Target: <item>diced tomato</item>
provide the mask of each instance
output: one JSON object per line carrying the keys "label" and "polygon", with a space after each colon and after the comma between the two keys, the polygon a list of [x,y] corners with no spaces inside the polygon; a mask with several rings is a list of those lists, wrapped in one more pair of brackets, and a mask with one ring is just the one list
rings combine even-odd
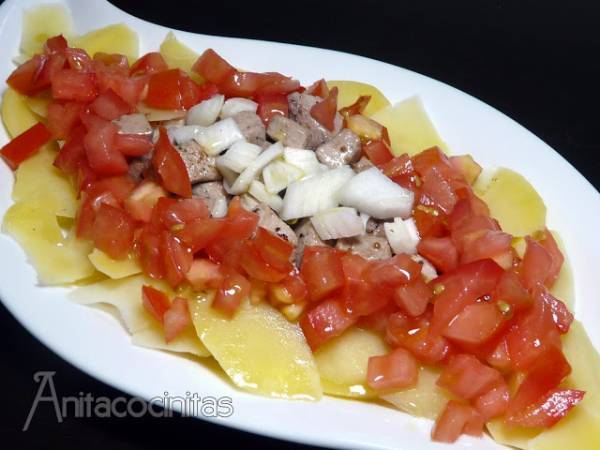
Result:
{"label": "diced tomato", "polygon": [[304,281],[297,270],[293,270],[279,283],[273,286],[277,293],[278,300],[288,304],[304,302],[308,295],[308,291]]}
{"label": "diced tomato", "polygon": [[534,428],[550,428],[570,412],[584,397],[585,391],[573,389],[553,389],[545,394],[541,399],[525,408],[505,418],[506,424]]}
{"label": "diced tomato", "polygon": [[134,189],[125,202],[125,207],[134,220],[145,222],[149,222],[152,216],[152,212],[155,205],[161,197],[167,196],[167,192],[160,186],[154,182],[146,180]]}
{"label": "diced tomato", "polygon": [[454,270],[458,265],[458,253],[456,248],[453,243],[452,239],[448,237],[437,238],[433,237],[429,237],[427,238],[421,239],[417,247],[418,253],[420,254],[432,263],[437,269],[443,273]]}
{"label": "diced tomato", "polygon": [[553,262],[551,255],[540,243],[528,236],[526,239],[527,244],[525,254],[522,261],[521,276],[523,283],[527,289],[531,290],[544,283],[549,276],[552,268]]}
{"label": "diced tomato", "polygon": [[67,59],[68,67],[73,70],[84,72],[89,72],[93,71],[93,62],[92,60],[85,50],[78,48],[74,48],[68,47],[65,51],[65,55]]}
{"label": "diced tomato", "polygon": [[423,176],[432,168],[436,167],[440,173],[446,175],[455,173],[455,170],[452,166],[448,157],[442,152],[440,148],[436,146],[427,149],[417,154],[412,157],[413,165],[418,175]]}
{"label": "diced tomato", "polygon": [[255,97],[258,104],[257,113],[265,125],[267,125],[274,114],[278,114],[287,117],[289,113],[289,109],[287,96],[283,94],[262,94]]}
{"label": "diced tomato", "polygon": [[248,98],[255,95],[263,82],[263,74],[251,72],[245,72],[235,71],[227,75],[224,80],[219,83],[219,91],[227,97],[244,97]]}
{"label": "diced tomato", "polygon": [[224,276],[220,266],[206,259],[195,259],[186,275],[187,279],[194,288],[198,290],[211,289],[215,289],[219,288],[223,280]]}
{"label": "diced tomato", "polygon": [[135,224],[131,218],[126,212],[119,208],[104,203],[101,204],[96,212],[92,230],[92,237],[95,247],[102,251],[114,259],[122,259],[128,256],[133,247],[134,231]]}
{"label": "diced tomato", "polygon": [[366,270],[365,275],[366,280],[370,283],[377,292],[387,292],[392,293],[391,290],[396,288],[401,284],[405,284],[410,282],[420,276],[421,269],[421,265],[412,259],[409,255],[400,253],[386,260],[373,261]]}
{"label": "diced tomato", "polygon": [[192,70],[197,73],[210,82],[218,85],[220,83],[227,77],[235,72],[235,68],[232,66],[212,49],[209,49],[203,52],[203,53],[193,65]]}
{"label": "diced tomato", "polygon": [[86,102],[92,101],[98,94],[95,76],[93,73],[85,73],[70,69],[63,69],[52,75],[52,95],[55,100],[66,100]]}
{"label": "diced tomato", "polygon": [[114,142],[117,132],[117,126],[110,122],[107,122],[100,127],[89,129],[87,134],[84,138],[84,145],[88,162],[93,171],[100,175],[108,176],[122,174],[128,172],[129,167],[125,158],[114,146]]}
{"label": "diced tomato", "polygon": [[249,281],[245,277],[234,271],[231,271],[226,274],[220,287],[217,291],[212,304],[212,307],[222,312],[231,318],[244,299],[247,298],[250,293],[251,286]]}
{"label": "diced tomato", "polygon": [[263,259],[261,257],[256,244],[254,240],[248,240],[242,245],[242,249],[239,258],[239,263],[244,270],[249,276],[258,280],[270,283],[276,283],[281,281],[286,277],[287,273],[286,271],[280,271],[272,267]]}
{"label": "diced tomato", "polygon": [[[362,150],[367,156],[372,163],[378,166],[381,166],[392,161],[393,161],[394,157],[388,144],[387,144],[382,140],[370,140],[362,145]],[[388,173],[390,170],[390,168],[388,168]],[[390,176],[387,172],[386,175]]]}
{"label": "diced tomato", "polygon": [[416,209],[413,210],[413,217],[420,236],[422,239],[431,237],[435,238],[439,237],[443,237],[448,234],[448,230],[446,216],[438,210],[434,208],[422,205],[418,205]]}
{"label": "diced tomato", "polygon": [[[362,114],[368,105],[371,99],[371,95],[363,95],[358,97],[356,101],[352,104],[342,108],[339,111],[341,115],[345,118],[353,115]],[[327,95],[327,91],[324,95],[319,95],[324,99]]]}
{"label": "diced tomato", "polygon": [[7,84],[12,88],[24,95],[31,96],[45,89],[50,86],[50,78],[45,75],[46,69],[51,58],[46,55],[36,55],[16,68],[7,79]]}
{"label": "diced tomato", "polygon": [[309,299],[312,301],[319,301],[340,294],[345,284],[344,274],[341,259],[339,254],[336,250],[329,247],[321,246],[305,247],[300,271],[305,282],[309,293]]}
{"label": "diced tomato", "polygon": [[160,250],[163,257],[163,266],[165,270],[165,278],[172,287],[177,287],[184,279],[192,264],[193,256],[190,250],[182,244],[180,240],[167,231],[163,231],[161,235]]}
{"label": "diced tomato", "polygon": [[407,388],[415,385],[418,378],[418,371],[417,362],[410,352],[402,348],[398,348],[386,355],[370,357],[368,361],[367,378],[367,382],[370,387],[377,390],[400,389]]}
{"label": "diced tomato", "polygon": [[142,288],[142,300],[144,308],[158,321],[162,324],[163,322],[164,316],[171,306],[168,298],[165,293],[151,286],[145,285]]}
{"label": "diced tomato", "polygon": [[84,108],[84,103],[72,102],[61,103],[52,101],[48,106],[47,113],[47,126],[55,139],[68,139],[72,131],[80,122],[80,116]]}
{"label": "diced tomato", "polygon": [[511,364],[510,357],[508,351],[508,346],[506,336],[506,332],[495,344],[495,346],[486,357],[486,362],[491,366],[503,372],[508,372],[511,368]]}
{"label": "diced tomato", "polygon": [[[384,173],[386,175],[396,183],[408,189],[413,189],[416,185],[416,176],[412,166],[412,162],[407,154],[403,154],[388,161],[382,165],[380,167]],[[363,150],[367,152],[366,148],[368,144],[363,146]],[[370,158],[373,162],[373,159],[370,155]]]}
{"label": "diced tomato", "polygon": [[165,337],[165,341],[169,343],[181,334],[184,330],[190,326],[191,322],[191,318],[187,300],[181,297],[175,297],[172,302],[170,308],[163,314],[163,324]]}
{"label": "diced tomato", "polygon": [[552,286],[558,277],[564,261],[564,257],[556,242],[552,233],[547,228],[544,232],[544,239],[539,241],[550,256],[552,261],[545,282],[548,287]]}
{"label": "diced tomato", "polygon": [[134,134],[125,134],[117,133],[114,140],[114,147],[125,156],[139,157],[148,154],[154,146],[149,136],[138,135]]}
{"label": "diced tomato", "polygon": [[141,57],[136,61],[134,63],[129,70],[129,76],[135,76],[146,75],[164,71],[168,70],[168,66],[162,55],[158,52],[151,52],[146,54]]}
{"label": "diced tomato", "polygon": [[180,230],[175,231],[175,233],[185,244],[191,248],[193,253],[195,253],[203,249],[216,240],[227,227],[227,223],[225,219],[204,218],[199,218],[189,222],[186,222]]}
{"label": "diced tomato", "polygon": [[21,163],[39,151],[42,146],[49,142],[52,137],[50,132],[43,123],[37,123],[19,135],[14,138],[8,143],[0,149],[0,155],[12,170],[16,170]]}
{"label": "diced tomato", "polygon": [[232,240],[242,241],[251,238],[256,232],[260,218],[258,214],[247,210],[243,207],[239,197],[235,197],[230,202],[226,219],[227,219],[227,237]]}
{"label": "diced tomato", "polygon": [[558,330],[562,334],[567,333],[574,318],[573,314],[568,309],[564,302],[556,298],[545,289],[542,288],[537,291],[536,295],[540,296],[546,304],[550,311],[554,322]]}
{"label": "diced tomato", "polygon": [[181,100],[182,106],[184,110],[187,110],[198,103],[206,98],[204,90],[200,89],[200,86],[188,76],[185,72],[181,72],[180,84]]}
{"label": "diced tomato", "polygon": [[347,329],[357,321],[356,317],[348,315],[339,302],[333,299],[329,299],[318,304],[306,313],[300,320],[300,325],[309,345],[313,351],[332,338],[340,335]]}
{"label": "diced tomato", "polygon": [[488,340],[501,328],[504,318],[498,306],[495,302],[482,302],[468,305],[451,321],[444,332],[444,336],[450,339],[461,343],[473,345],[480,345]]}
{"label": "diced tomato", "polygon": [[77,174],[79,168],[82,160],[85,160],[86,157],[84,145],[84,138],[88,131],[83,126],[79,126],[73,130],[65,144],[61,147],[53,164],[66,174],[73,175]]}
{"label": "diced tomato", "polygon": [[267,95],[272,94],[278,94],[287,96],[289,93],[297,91],[301,89],[299,81],[276,72],[267,72],[258,74],[259,76],[260,84],[255,94],[258,96],[265,94]]}
{"label": "diced tomato", "polygon": [[451,357],[447,365],[443,370],[437,382],[438,385],[446,389],[456,396],[464,400],[470,400],[487,392],[499,383],[503,383],[503,378],[499,371],[483,364],[474,356],[470,354],[460,354]]}
{"label": "diced tomato", "polygon": [[135,250],[145,274],[156,279],[162,279],[165,275],[165,271],[163,259],[160,249],[161,241],[160,229],[156,228],[150,224],[141,228],[137,235],[135,245]]}
{"label": "diced tomato", "polygon": [[422,317],[414,320],[397,311],[389,316],[386,327],[386,341],[393,346],[401,346],[409,350],[418,359],[428,364],[435,364],[447,358],[451,350],[449,342],[442,336],[431,332],[428,320]]}
{"label": "diced tomato", "polygon": [[205,82],[198,86],[197,96],[198,95],[197,101],[200,102],[209,99],[215,95],[219,93],[219,88],[214,84],[209,82]]}
{"label": "diced tomato", "polygon": [[449,159],[452,165],[456,170],[469,184],[473,184],[481,172],[482,171],[482,167],[474,161],[471,155],[462,155],[458,156],[451,156]]}
{"label": "diced tomato", "polygon": [[418,277],[410,283],[397,287],[394,293],[394,300],[399,307],[410,316],[416,317],[424,313],[430,300],[433,296],[432,287],[425,283],[422,277]]}
{"label": "diced tomato", "polygon": [[[328,96],[329,89],[325,80],[323,79],[318,80],[308,87],[307,87],[305,92],[306,94],[318,96],[324,99]],[[361,113],[362,111],[357,112]],[[370,100],[370,96],[368,96]]]}
{"label": "diced tomato", "polygon": [[[385,336],[390,317],[394,314],[399,312],[397,305],[393,302],[389,302],[382,308],[380,308],[372,313],[365,316],[360,317],[356,325],[360,328],[365,328],[373,331],[381,335]],[[352,314],[349,310],[348,312]]]}
{"label": "diced tomato", "polygon": [[96,73],[99,90],[100,93],[105,92],[110,89],[114,91],[119,96],[129,104],[133,106],[137,105],[148,82],[147,77],[142,77],[130,78],[121,74],[108,71],[100,71]]}
{"label": "diced tomato", "polygon": [[106,120],[113,120],[131,112],[132,112],[132,107],[113,91],[110,89],[99,95],[89,106],[91,112]]}
{"label": "diced tomato", "polygon": [[329,92],[327,98],[315,104],[310,111],[310,115],[328,130],[333,131],[334,129],[334,123],[337,112],[337,106],[338,88],[334,86]]}
{"label": "diced tomato", "polygon": [[484,419],[473,407],[450,400],[441,414],[436,421],[431,434],[432,440],[440,442],[453,443],[464,433],[474,436],[479,436],[483,433]]}
{"label": "diced tomato", "polygon": [[450,217],[450,224],[452,239],[460,253],[463,251],[463,247],[467,241],[473,240],[473,238],[482,235],[484,231],[500,231],[500,228],[496,220],[484,215],[476,215],[470,212],[471,208],[468,202],[464,204],[461,200],[458,204],[457,208],[465,209],[468,211],[461,217],[457,217],[453,211]]}
{"label": "diced tomato", "polygon": [[[462,246],[461,263],[466,263],[487,258],[494,259],[498,256],[503,254],[511,249],[512,236],[506,233],[500,231],[482,230],[470,234],[463,238]],[[506,268],[510,268],[511,264]]]}
{"label": "diced tomato", "polygon": [[183,197],[192,197],[191,184],[187,169],[179,153],[173,146],[170,141],[165,128],[161,127],[158,141],[156,142],[152,160],[152,165],[161,178],[163,187],[167,190]]}
{"label": "diced tomato", "polygon": [[369,315],[381,309],[389,302],[391,295],[383,295],[373,292],[371,284],[366,278],[366,271],[370,265],[368,261],[360,256],[352,253],[346,253],[341,258],[344,275],[346,279],[344,288],[341,295],[341,299],[346,310],[350,314],[356,316],[362,316]]}
{"label": "diced tomato", "polygon": [[294,250],[294,246],[286,240],[272,234],[264,228],[259,227],[254,238],[257,250],[262,259],[278,271],[289,272],[293,269],[290,259]]}
{"label": "diced tomato", "polygon": [[67,49],[68,45],[67,41],[62,34],[55,36],[49,38],[44,45],[44,54],[52,54],[56,53],[61,54]]}
{"label": "diced tomato", "polygon": [[93,64],[96,71],[107,70],[127,76],[129,72],[129,65],[128,60],[126,56],[122,54],[114,53],[96,52],[93,56]]}
{"label": "diced tomato", "polygon": [[509,392],[505,381],[503,379],[498,385],[487,392],[476,397],[473,401],[473,405],[482,416],[486,422],[496,417],[503,415],[508,407],[509,399]]}
{"label": "diced tomato", "polygon": [[507,303],[511,308],[511,312],[515,313],[529,308],[533,303],[532,299],[521,283],[518,276],[512,271],[505,271],[501,277],[492,296],[495,300]]}
{"label": "diced tomato", "polygon": [[422,184],[420,187],[422,198],[421,202],[424,204],[437,207],[443,212],[447,214],[451,212],[458,200],[458,198],[451,185],[442,175],[437,167],[433,167],[427,172],[421,176]]}
{"label": "diced tomato", "polygon": [[168,230],[177,232],[181,225],[194,221],[196,219],[204,219],[209,217],[209,211],[204,201],[200,198],[178,199],[164,197],[160,197],[155,205],[152,218],[153,223],[161,226]]}
{"label": "diced tomato", "polygon": [[155,73],[149,78],[148,87],[148,91],[144,102],[150,106],[156,108],[170,110],[176,110],[183,109],[182,95],[180,85],[182,75],[180,69],[172,69],[166,71]]}

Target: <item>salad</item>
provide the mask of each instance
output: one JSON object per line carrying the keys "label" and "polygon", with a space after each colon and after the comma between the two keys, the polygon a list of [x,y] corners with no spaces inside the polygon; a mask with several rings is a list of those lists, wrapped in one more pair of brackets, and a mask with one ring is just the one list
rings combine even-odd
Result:
{"label": "salad", "polygon": [[[169,34],[159,50],[137,57],[135,33],[120,24],[77,37],[68,30],[40,30],[35,17],[50,10],[27,12],[41,43],[31,39],[25,20],[24,53],[7,81],[1,116],[12,139],[0,151],[3,160],[15,173],[14,204],[5,215],[3,226],[25,249],[43,284],[74,285],[72,298],[82,303],[104,302],[116,306],[136,344],[215,359],[237,387],[273,397],[316,400],[323,394],[386,401],[407,413],[435,419],[430,437],[441,442],[455,442],[462,434],[481,436],[486,428],[497,441],[524,448],[549,449],[561,438],[581,439],[579,448],[593,448],[597,432],[597,382],[592,380],[599,357],[568,307],[569,274],[558,236],[545,227],[545,205],[527,181],[511,170],[486,171],[469,155],[450,155],[416,98],[392,106],[377,89],[364,83],[320,80],[307,84],[280,73],[241,71],[210,48],[197,55]],[[589,439],[575,434],[589,424]]]}

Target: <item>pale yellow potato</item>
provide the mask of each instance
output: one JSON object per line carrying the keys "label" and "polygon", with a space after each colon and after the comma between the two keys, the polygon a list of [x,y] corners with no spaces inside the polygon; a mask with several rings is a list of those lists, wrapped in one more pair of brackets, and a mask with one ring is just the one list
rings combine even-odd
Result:
{"label": "pale yellow potato", "polygon": [[29,56],[42,51],[44,44],[48,38],[61,34],[68,38],[73,34],[73,22],[69,11],[65,6],[57,4],[45,4],[23,11],[22,31],[20,48],[23,53]]}
{"label": "pale yellow potato", "polygon": [[574,310],[575,300],[573,275],[566,251],[558,233],[554,231],[551,231],[565,259],[558,277],[550,291],[553,295],[563,301],[569,308],[572,312]]}
{"label": "pale yellow potato", "polygon": [[389,348],[381,337],[374,332],[353,327],[340,336],[329,341],[316,351],[314,356],[322,381],[324,392],[333,395],[349,397],[372,398],[377,394],[367,385],[367,373],[368,359],[372,356],[388,354]]}
{"label": "pale yellow potato", "polygon": [[3,231],[13,236],[27,254],[29,260],[36,270],[41,284],[46,285],[54,285],[71,283],[91,276],[95,271],[87,257],[91,249],[91,245],[85,241],[78,240],[73,237],[63,237],[62,231],[58,224],[57,219],[54,213],[26,203],[17,203],[10,208],[4,216]]}
{"label": "pale yellow potato", "polygon": [[113,279],[118,279],[125,278],[129,276],[141,273],[142,270],[135,257],[131,254],[128,258],[121,260],[115,260],[100,250],[95,248],[89,255],[88,257],[90,261],[98,271]]}
{"label": "pale yellow potato", "polygon": [[444,152],[448,153],[448,149],[446,144],[439,135],[433,124],[428,116],[420,98],[415,96],[385,108],[377,112],[370,117],[386,127],[387,127],[392,147],[394,154],[399,155],[405,153],[413,155],[433,146],[439,146]]}
{"label": "pale yellow potato", "polygon": [[504,231],[515,236],[525,236],[545,228],[546,208],[542,199],[530,183],[521,175],[507,168],[500,168],[490,177],[489,182],[484,181],[476,183],[475,191],[488,205],[492,217],[497,219]]}
{"label": "pale yellow potato", "polygon": [[439,374],[438,370],[423,366],[420,370],[417,385],[412,388],[382,395],[381,398],[403,411],[415,416],[433,419],[437,418],[451,397],[448,392],[436,385]]}
{"label": "pale yellow potato", "polygon": [[176,37],[173,32],[169,32],[160,46],[160,52],[167,64],[171,68],[179,68],[190,74],[193,79],[198,82],[202,82],[203,80],[201,76],[191,71],[193,65],[199,57],[198,53],[197,53],[179,41]]}
{"label": "pale yellow potato", "polygon": [[78,207],[78,201],[72,183],[57,168],[53,166],[53,162],[56,157],[56,144],[52,143],[43,147],[38,153],[21,163],[15,174],[15,183],[13,188],[12,197],[15,202],[25,202],[55,215],[63,217],[74,218]]}
{"label": "pale yellow potato", "polygon": [[41,93],[34,96],[30,97],[25,96],[24,99],[27,105],[32,112],[41,118],[46,119],[48,112],[48,106],[52,100],[52,96],[50,91],[45,91]]}
{"label": "pale yellow potato", "polygon": [[370,95],[371,98],[363,114],[369,117],[378,111],[389,106],[390,102],[379,89],[369,84],[355,81],[339,80],[326,81],[329,88],[338,87],[338,109],[351,105],[362,95]]}
{"label": "pale yellow potato", "polygon": [[131,65],[137,60],[139,53],[139,40],[137,34],[125,24],[114,24],[93,31],[73,39],[72,46],[84,49],[89,55],[93,57],[95,53],[101,52],[106,53],[116,53],[126,55]]}
{"label": "pale yellow potato", "polygon": [[154,349],[162,350],[179,353],[186,353],[200,357],[208,357],[211,355],[206,348],[201,342],[198,337],[192,324],[174,339],[167,343],[165,340],[163,331],[159,323],[155,321],[150,327],[133,333],[132,338],[132,343],[139,346]]}
{"label": "pale yellow potato", "polygon": [[3,123],[10,137],[14,137],[22,133],[37,123],[42,119],[29,108],[25,97],[11,88],[7,88],[4,93],[2,99],[2,106],[1,111]]}
{"label": "pale yellow potato", "polygon": [[255,305],[245,301],[231,320],[227,318],[211,307],[212,295],[203,295],[190,299],[189,303],[193,321],[199,337],[235,385],[244,390],[273,397],[312,400],[320,399],[322,392],[319,375],[313,356],[298,325],[290,322],[277,310],[265,302]]}

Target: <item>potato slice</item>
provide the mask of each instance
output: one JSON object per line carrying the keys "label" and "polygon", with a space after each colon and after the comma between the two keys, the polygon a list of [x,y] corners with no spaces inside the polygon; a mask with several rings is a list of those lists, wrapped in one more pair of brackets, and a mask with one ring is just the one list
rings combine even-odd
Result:
{"label": "potato slice", "polygon": [[387,127],[392,146],[393,152],[397,155],[405,153],[412,155],[422,151],[433,146],[437,146],[447,153],[448,149],[446,144],[441,138],[427,114],[422,102],[420,98],[415,96],[385,108],[375,113],[370,117],[378,122]]}
{"label": "potato slice", "polygon": [[51,143],[42,148],[38,153],[20,164],[15,174],[15,183],[13,188],[12,197],[15,202],[25,202],[30,205],[44,210],[57,216],[74,218],[77,212],[78,204],[75,191],[71,183],[53,164],[56,154],[56,143]]}
{"label": "potato slice", "polygon": [[562,241],[559,235],[556,231],[551,231],[558,246],[562,252],[565,259],[559,275],[550,291],[556,297],[563,301],[569,308],[572,312],[574,310],[575,302],[574,288],[573,273]]}
{"label": "potato slice", "polygon": [[125,24],[114,24],[90,32],[74,39],[71,45],[85,50],[91,56],[98,52],[123,54],[128,58],[130,65],[137,60],[139,53],[139,40],[137,34]]}
{"label": "potato slice", "polygon": [[530,183],[521,175],[509,169],[500,168],[493,174],[488,182],[478,181],[475,186],[475,192],[488,204],[492,218],[497,219],[504,231],[515,236],[526,236],[545,227],[546,208],[542,199]]}
{"label": "potato slice", "polygon": [[367,116],[371,116],[376,112],[391,105],[390,101],[385,97],[381,91],[374,86],[362,82],[341,80],[326,81],[329,88],[338,87],[338,109],[351,105],[362,95],[370,95],[371,98],[363,114]]}
{"label": "potato slice", "polygon": [[117,280],[109,279],[77,288],[69,294],[69,297],[77,303],[89,305],[101,303],[112,305],[117,309],[126,328],[132,335],[132,342],[137,345],[176,352],[189,353],[203,358],[211,355],[196,335],[192,327],[179,336],[170,343],[166,343],[162,329],[155,319],[144,309],[141,298],[141,290],[143,285],[151,285],[167,293],[171,297],[175,296],[165,283],[154,280],[142,275],[137,275],[131,277]]}
{"label": "potato slice", "polygon": [[130,255],[127,259],[119,260],[115,260],[110,257],[100,250],[95,249],[87,256],[96,269],[109,277],[113,279],[118,279],[125,278],[129,276],[141,273],[142,270],[134,256]]}
{"label": "potato slice", "polygon": [[245,301],[232,319],[228,319],[211,307],[212,295],[203,294],[190,300],[190,309],[195,327],[199,337],[236,386],[242,389],[256,393],[273,397],[312,400],[320,399],[322,392],[318,371],[312,354],[299,326],[286,320],[280,312],[264,302],[254,306]]}
{"label": "potato slice", "polygon": [[447,402],[451,397],[449,393],[435,384],[439,375],[439,371],[425,366],[420,368],[418,381],[417,385],[413,388],[386,394],[381,396],[382,399],[392,404],[399,409],[414,416],[423,417],[435,420],[444,408]]}
{"label": "potato slice", "polygon": [[71,36],[73,31],[73,24],[71,16],[68,9],[64,6],[59,4],[43,4],[23,11],[22,31],[20,48],[23,53],[29,56],[41,52],[44,44],[48,38],[62,33],[67,39]]}
{"label": "potato slice", "polygon": [[50,91],[45,91],[37,95],[30,97],[25,96],[24,99],[27,105],[32,112],[41,118],[46,119],[48,112],[48,106],[52,100],[52,96]]}
{"label": "potato slice", "polygon": [[199,56],[196,52],[180,42],[176,37],[173,32],[169,32],[160,46],[160,52],[163,57],[170,68],[179,68],[190,74],[193,79],[198,82],[203,82],[203,78],[191,70],[194,63],[195,63]]}
{"label": "potato slice", "polygon": [[328,394],[347,397],[371,398],[377,395],[366,383],[368,359],[372,356],[388,354],[388,347],[381,337],[374,332],[353,327],[340,336],[328,342],[316,351],[314,356],[322,381],[324,392]]}
{"label": "potato slice", "polygon": [[29,108],[25,97],[11,88],[7,88],[3,95],[1,112],[4,125],[10,137],[12,138],[22,133],[37,123],[42,119]]}
{"label": "potato slice", "polygon": [[54,285],[70,283],[89,277],[94,273],[94,268],[89,261],[87,256],[91,250],[91,245],[87,242],[71,237],[64,238],[54,213],[26,203],[17,203],[10,208],[4,216],[3,231],[13,236],[28,255],[30,261],[37,271],[39,281],[45,285]]}

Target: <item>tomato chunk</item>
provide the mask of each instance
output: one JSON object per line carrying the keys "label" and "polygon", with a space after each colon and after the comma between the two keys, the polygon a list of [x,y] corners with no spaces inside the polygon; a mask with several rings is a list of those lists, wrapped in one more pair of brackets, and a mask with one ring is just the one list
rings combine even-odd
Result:
{"label": "tomato chunk", "polygon": [[[308,94],[318,96],[322,98],[327,98],[329,91],[329,89],[325,80],[323,79],[318,80],[308,87],[307,87],[305,92]],[[363,111],[358,111],[359,114]],[[365,96],[369,98],[370,100],[370,96]],[[368,104],[368,99],[367,102]]]}
{"label": "tomato chunk", "polygon": [[204,218],[200,218],[187,222],[186,222],[180,230],[175,231],[175,234],[187,245],[191,248],[193,253],[195,253],[205,248],[216,240],[226,228],[227,224],[226,220],[222,219]]}
{"label": "tomato chunk", "polygon": [[337,112],[337,106],[338,88],[334,86],[329,92],[327,98],[326,98],[313,106],[310,111],[310,115],[322,125],[330,131],[334,131],[334,124]]}
{"label": "tomato chunk", "polygon": [[441,414],[436,421],[431,434],[432,440],[440,442],[453,443],[464,433],[474,436],[479,436],[483,433],[484,419],[473,407],[450,400]]}
{"label": "tomato chunk", "polygon": [[152,218],[153,223],[161,226],[167,230],[177,231],[181,229],[181,225],[191,222],[197,219],[209,218],[209,211],[204,201],[200,198],[176,199],[164,197],[160,197],[157,202],[154,208]]}
{"label": "tomato chunk", "polygon": [[345,311],[338,301],[331,299],[320,303],[306,313],[300,320],[300,325],[309,345],[313,351],[332,338],[340,335],[348,328],[356,322],[357,318],[349,315]]}
{"label": "tomato chunk", "polygon": [[551,427],[569,413],[571,409],[579,403],[585,395],[585,391],[573,389],[553,389],[544,395],[541,399],[527,407],[523,410],[506,417],[505,421],[510,425],[514,425],[533,428],[542,427],[547,428]]}
{"label": "tomato chunk", "polygon": [[419,253],[433,264],[436,268],[442,272],[447,272],[456,269],[458,262],[458,252],[452,241],[449,237],[427,237],[420,241],[417,247]]}
{"label": "tomato chunk", "polygon": [[163,57],[159,52],[151,52],[146,54],[141,57],[136,61],[134,63],[129,70],[129,76],[135,76],[146,75],[154,73],[168,70],[168,66]]}
{"label": "tomato chunk", "polygon": [[[394,157],[388,144],[381,140],[370,140],[363,145],[362,149],[372,163],[378,166],[382,166],[393,161]],[[390,176],[390,172],[393,172],[394,167],[393,169],[390,165],[383,170],[386,175]]]}
{"label": "tomato chunk", "polygon": [[190,250],[182,244],[180,240],[167,231],[163,231],[161,235],[160,249],[163,259],[163,265],[165,272],[165,278],[172,287],[177,287],[184,279],[192,264],[193,256]]}
{"label": "tomato chunk", "polygon": [[151,219],[154,207],[160,198],[167,196],[167,192],[160,186],[154,182],[146,180],[134,189],[125,202],[125,208],[136,221],[149,222]]}
{"label": "tomato chunk", "polygon": [[510,305],[511,312],[514,313],[525,310],[533,304],[532,298],[522,285],[517,275],[512,271],[506,271],[502,276],[492,296],[495,299],[500,302],[504,302]]}
{"label": "tomato chunk", "polygon": [[97,97],[89,106],[91,112],[106,120],[113,120],[131,112],[132,110],[131,106],[126,102],[111,89],[109,89]]}
{"label": "tomato chunk", "polygon": [[247,298],[250,293],[251,286],[249,281],[245,277],[234,271],[230,271],[225,276],[221,285],[217,291],[213,302],[212,307],[222,312],[227,316],[232,317],[239,307],[244,299]]}
{"label": "tomato chunk", "polygon": [[170,142],[165,128],[161,126],[159,138],[156,144],[152,160],[152,165],[161,178],[163,187],[167,190],[183,197],[192,197],[191,184],[187,169],[179,153]]}
{"label": "tomato chunk", "polygon": [[294,246],[286,240],[274,235],[265,229],[266,228],[259,227],[254,239],[258,253],[264,261],[277,270],[282,271],[287,273],[293,269],[291,262],[290,264],[290,259],[294,250]]}
{"label": "tomato chunk", "polygon": [[142,299],[144,308],[158,321],[162,324],[165,313],[170,309],[170,303],[168,298],[164,292],[147,285],[142,286]]}
{"label": "tomato chunk", "polygon": [[460,354],[450,358],[448,365],[444,368],[437,382],[438,385],[450,391],[451,393],[464,400],[470,400],[488,391],[503,380],[502,376],[499,371],[483,364],[474,356],[470,354]]}
{"label": "tomato chunk", "polygon": [[186,275],[186,277],[192,286],[198,290],[211,289],[216,289],[220,287],[224,277],[223,271],[221,269],[220,265],[214,263],[206,259],[195,259]]}
{"label": "tomato chunk", "polygon": [[399,312],[395,312],[388,317],[385,333],[387,342],[393,346],[400,346],[406,348],[418,359],[428,364],[435,364],[447,358],[452,348],[447,339],[436,333],[432,333],[430,327],[429,322],[424,316],[417,319],[410,318]]}
{"label": "tomato chunk", "polygon": [[418,316],[424,313],[430,300],[433,296],[432,288],[423,281],[422,277],[417,277],[415,280],[408,284],[402,285],[397,288],[394,293],[394,299],[397,305],[410,316]]}
{"label": "tomato chunk", "polygon": [[84,143],[84,138],[87,132],[84,126],[79,126],[73,130],[68,139],[59,151],[53,164],[66,174],[73,175],[77,174],[82,161],[86,158]]}
{"label": "tomato chunk", "polygon": [[122,259],[128,256],[133,247],[134,229],[134,223],[130,216],[123,210],[107,204],[101,204],[97,211],[93,225],[92,236],[95,246],[114,259]]}
{"label": "tomato chunk", "polygon": [[161,243],[161,239],[160,230],[149,224],[140,229],[135,242],[135,250],[145,274],[153,278],[158,279],[164,278],[165,272],[163,257],[160,249]]}
{"label": "tomato chunk", "polygon": [[503,379],[498,385],[487,392],[475,398],[473,402],[473,405],[482,416],[486,422],[496,417],[503,415],[508,407],[509,399],[509,392],[506,383]]}
{"label": "tomato chunk", "polygon": [[34,154],[44,145],[49,142],[52,136],[46,126],[41,123],[37,123],[21,134],[17,136],[0,149],[0,155],[12,170],[16,170],[22,162]]}
{"label": "tomato chunk", "polygon": [[72,69],[63,69],[52,75],[52,95],[55,100],[68,100],[86,102],[92,101],[98,94],[95,76],[93,73],[80,72]]}
{"label": "tomato chunk", "polygon": [[215,84],[219,84],[221,82],[228,76],[235,72],[235,68],[232,66],[212,49],[208,49],[202,53],[191,69],[200,75],[205,79]]}
{"label": "tomato chunk", "polygon": [[165,341],[168,343],[172,341],[180,335],[184,330],[190,326],[191,322],[191,318],[187,300],[181,297],[175,297],[172,302],[170,308],[163,314],[163,322]]}
{"label": "tomato chunk", "polygon": [[52,101],[48,106],[47,113],[48,128],[55,139],[68,139],[72,131],[80,122],[80,114],[83,112],[84,104],[79,102],[71,102],[61,103]]}
{"label": "tomato chunk", "polygon": [[550,253],[538,242],[530,237],[526,237],[527,244],[525,253],[522,262],[521,277],[526,288],[531,290],[544,283],[550,275],[553,263]]}
{"label": "tomato chunk", "polygon": [[282,281],[288,273],[279,271],[271,266],[266,262],[261,257],[256,244],[254,241],[246,241],[242,246],[241,254],[239,256],[239,263],[246,273],[251,277],[258,280],[270,283],[276,283]]}
{"label": "tomato chunk", "polygon": [[501,328],[504,318],[497,304],[489,302],[470,304],[451,321],[444,332],[444,336],[454,341],[461,343],[475,345],[479,345],[487,341]]}
{"label": "tomato chunk", "polygon": [[310,301],[319,301],[326,298],[335,296],[341,292],[345,283],[343,269],[340,256],[336,250],[329,247],[317,246],[312,247],[306,247],[304,251],[301,268],[301,274],[307,286]]}
{"label": "tomato chunk", "polygon": [[402,348],[398,348],[388,354],[381,356],[373,356],[368,359],[367,380],[370,387],[377,390],[398,389],[407,388],[416,384],[418,376],[418,371],[417,362],[410,352]]}
{"label": "tomato chunk", "polygon": [[289,109],[287,97],[285,94],[262,94],[256,97],[258,104],[257,113],[265,125],[269,125],[268,124],[274,114],[278,114],[287,117],[289,113]]}
{"label": "tomato chunk", "polygon": [[129,167],[125,158],[115,147],[114,143],[117,132],[117,126],[110,122],[106,122],[99,126],[95,126],[90,129],[84,139],[84,145],[88,162],[93,171],[100,175],[110,176],[127,173]]}

